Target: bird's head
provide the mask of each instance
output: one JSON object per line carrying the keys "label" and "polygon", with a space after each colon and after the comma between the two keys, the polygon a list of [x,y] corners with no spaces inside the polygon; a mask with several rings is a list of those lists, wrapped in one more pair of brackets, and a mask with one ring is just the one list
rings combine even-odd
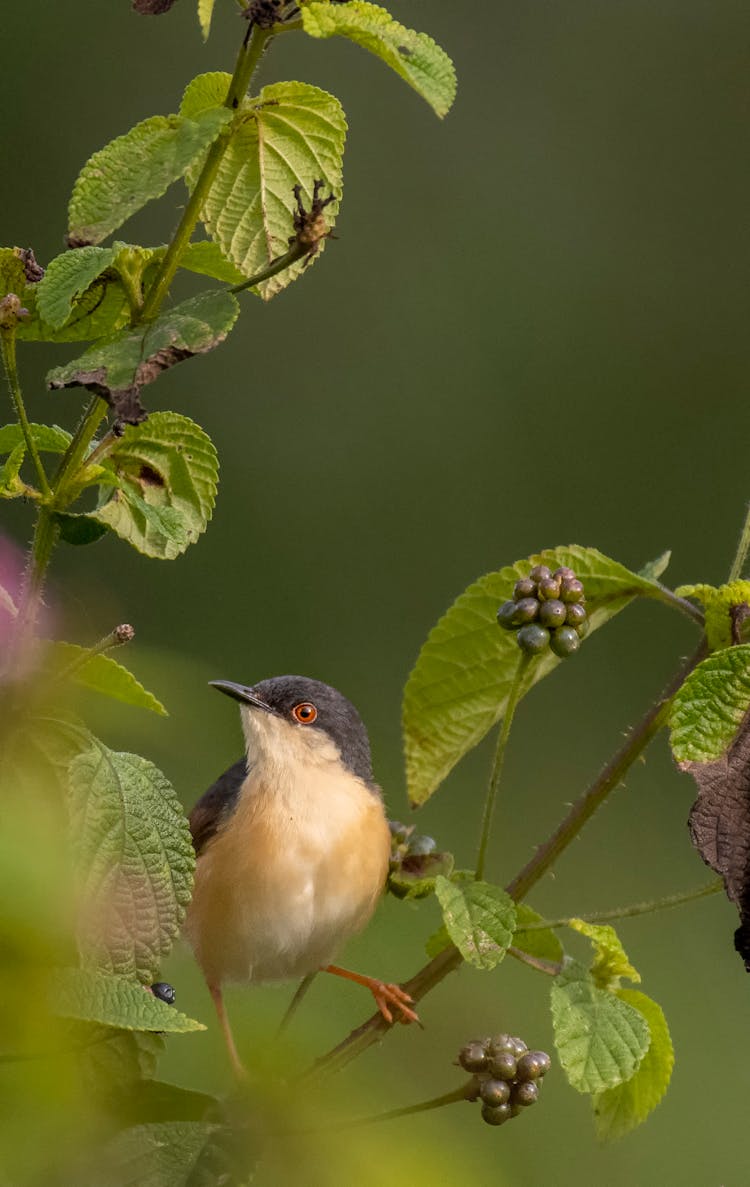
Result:
{"label": "bird's head", "polygon": [[250,687],[223,680],[211,682],[212,686],[238,701],[250,765],[258,761],[283,764],[291,761],[321,763],[338,760],[368,785],[373,785],[370,749],[367,731],[357,710],[346,697],[333,687],[312,678],[293,675],[271,677]]}

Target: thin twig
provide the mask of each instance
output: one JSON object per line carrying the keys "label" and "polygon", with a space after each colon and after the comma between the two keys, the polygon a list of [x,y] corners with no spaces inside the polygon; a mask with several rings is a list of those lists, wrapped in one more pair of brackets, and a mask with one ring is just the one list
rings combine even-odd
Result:
{"label": "thin twig", "polygon": [[637,903],[624,907],[552,920],[540,920],[524,925],[523,931],[551,930],[569,926],[574,918],[588,923],[597,924],[668,910],[720,892],[724,887],[723,880],[719,878],[695,889],[666,896],[659,899]]}

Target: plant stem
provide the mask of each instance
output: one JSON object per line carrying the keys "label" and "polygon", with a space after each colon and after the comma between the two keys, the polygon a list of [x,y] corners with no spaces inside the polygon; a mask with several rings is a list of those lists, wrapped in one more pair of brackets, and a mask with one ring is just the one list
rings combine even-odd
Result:
{"label": "plant stem", "polygon": [[22,654],[26,644],[35,627],[38,616],[47,568],[57,537],[57,528],[50,506],[42,505],[39,509],[25,576],[25,580],[18,613],[16,618],[10,665],[11,671]]}
{"label": "plant stem", "polygon": [[267,266],[254,276],[229,288],[229,293],[236,294],[253,287],[274,276],[302,258],[308,252],[309,248],[295,240],[292,246],[287,252],[271,261]]}
{"label": "plant stem", "polygon": [[624,907],[553,920],[540,920],[525,926],[523,931],[533,931],[549,929],[556,929],[569,926],[573,917],[588,923],[598,924],[658,912],[680,906],[720,892],[724,887],[723,880],[719,878],[698,888],[688,891],[680,892],[654,900],[634,904]]}
{"label": "plant stem", "polygon": [[498,737],[484,808],[479,847],[475,875],[477,881],[483,880],[497,793],[502,773],[506,748],[516,708],[520,698],[522,682],[529,663],[529,657],[521,653],[514,680],[512,684]]}
{"label": "plant stem", "polygon": [[85,411],[56,473],[53,480],[55,505],[57,510],[64,510],[70,501],[65,499],[67,480],[79,470],[86,456],[90,444],[107,410],[107,403],[97,395],[94,395]]}
{"label": "plant stem", "polygon": [[522,900],[576,837],[586,823],[623,778],[625,774],[653,737],[666,722],[672,698],[690,672],[707,654],[706,642],[702,640],[694,655],[683,665],[661,697],[649,710],[627,737],[625,742],[601,772],[595,781],[572,806],[569,812],[547,841],[539,847],[533,857],[505,888],[516,901]]}
{"label": "plant stem", "polygon": [[86,649],[61,670],[56,679],[61,681],[67,679],[82,668],[93,658],[132,641],[135,632],[130,624],[122,624],[115,628],[91,647]]}
{"label": "plant stem", "polygon": [[41,493],[47,499],[50,494],[50,488],[41,458],[32,434],[30,425],[26,412],[18,376],[16,350],[15,329],[0,333],[0,352],[5,373],[18,420],[23,434],[27,449],[32,459],[37,472]]}
{"label": "plant stem", "polygon": [[701,610],[685,598],[680,597],[667,587],[658,582],[656,582],[660,592],[660,599],[666,604],[675,608],[696,623],[702,628],[704,625],[704,616]]}
{"label": "plant stem", "polygon": [[550,976],[558,976],[563,966],[560,963],[548,961],[542,958],[536,957],[523,950],[511,945],[507,950],[508,955],[536,970]]}
{"label": "plant stem", "polygon": [[748,506],[743,527],[728,578],[729,583],[739,579],[742,574],[750,547],[750,506]]}
{"label": "plant stem", "polygon": [[[147,321],[156,317],[169,289],[182,255],[192,236],[200,216],[200,212],[213,183],[229,143],[231,131],[227,128],[214,142],[209,150],[200,174],[141,311],[140,320]],[[273,32],[251,24],[248,29],[242,44],[223,106],[231,110],[236,109],[247,91],[254,73]]]}
{"label": "plant stem", "polygon": [[[517,901],[521,900],[549,869],[564,850],[579,834],[585,824],[608,795],[618,784],[666,720],[671,699],[688,674],[707,653],[705,639],[694,654],[679,670],[660,699],[651,707],[629,735],[625,743],[596,779],[573,806],[561,824],[527,864],[506,887],[506,891]],[[342,1067],[376,1042],[389,1028],[380,1014],[376,1012],[334,1048],[319,1059],[310,1070],[311,1075],[327,1074]],[[451,972],[460,967],[463,962],[460,952],[452,944],[427,963],[403,987],[416,1003]]]}
{"label": "plant stem", "polygon": [[363,1126],[436,1109],[462,1101],[471,1101],[476,1099],[477,1091],[477,1082],[472,1079],[460,1087],[442,1095],[413,1105],[397,1108],[367,1117],[339,1123],[334,1127],[338,1129],[348,1129]]}

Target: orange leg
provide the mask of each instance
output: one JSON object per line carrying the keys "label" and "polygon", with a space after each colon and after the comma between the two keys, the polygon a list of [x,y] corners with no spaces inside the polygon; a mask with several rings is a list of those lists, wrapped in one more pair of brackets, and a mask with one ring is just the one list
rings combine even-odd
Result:
{"label": "orange leg", "polygon": [[221,987],[208,984],[208,988],[214,1003],[218,1019],[227,1048],[234,1073],[239,1080],[245,1079],[247,1074],[237,1051],[228,1017],[224,1006]]}
{"label": "orange leg", "polygon": [[376,1003],[383,1017],[389,1024],[393,1024],[393,1016],[390,1006],[401,1012],[399,1020],[403,1023],[419,1022],[418,1014],[408,1006],[414,1000],[400,986],[350,971],[339,966],[329,965],[324,967],[323,971],[349,979],[369,989],[373,995]]}

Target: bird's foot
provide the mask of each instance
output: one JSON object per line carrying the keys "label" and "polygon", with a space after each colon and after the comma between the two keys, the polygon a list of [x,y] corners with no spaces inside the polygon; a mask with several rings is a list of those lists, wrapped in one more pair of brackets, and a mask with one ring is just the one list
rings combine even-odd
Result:
{"label": "bird's foot", "polygon": [[394,1019],[392,1010],[398,1011],[399,1015],[398,1021],[404,1024],[415,1022],[421,1025],[420,1020],[415,1010],[411,1009],[410,1004],[413,1000],[411,996],[397,984],[389,983],[333,965],[325,966],[324,971],[349,979],[369,989],[375,999],[379,1010],[386,1022],[393,1025]]}

